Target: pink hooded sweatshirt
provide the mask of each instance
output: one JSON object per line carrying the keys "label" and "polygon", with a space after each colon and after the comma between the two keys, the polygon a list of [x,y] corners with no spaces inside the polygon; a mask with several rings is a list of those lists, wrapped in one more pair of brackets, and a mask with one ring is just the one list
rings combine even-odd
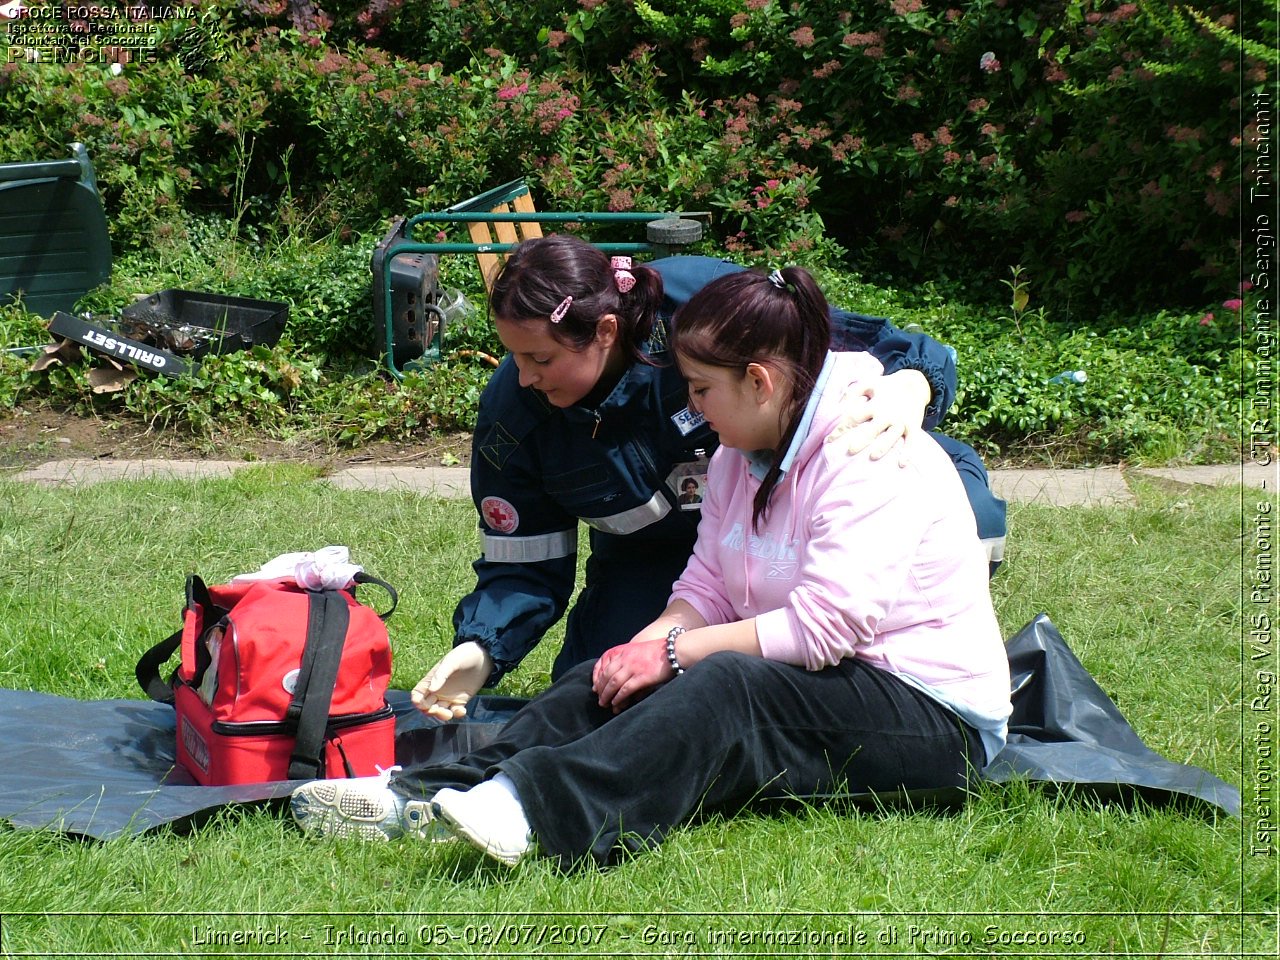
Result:
{"label": "pink hooded sweatshirt", "polygon": [[695,550],[671,597],[689,602],[710,625],[755,617],[757,635],[764,657],[817,670],[854,655],[903,679],[954,711],[980,732],[990,760],[1003,748],[1011,706],[1008,661],[990,597],[988,563],[962,483],[947,454],[925,432],[916,432],[908,444],[905,468],[894,455],[874,461],[864,454],[850,457],[845,444],[823,442],[841,418],[846,385],[862,387],[882,376],[881,364],[867,353],[830,353],[783,464],[786,471],[774,489],[758,531],[752,529],[753,501],[769,461],[722,445],[711,460]]}

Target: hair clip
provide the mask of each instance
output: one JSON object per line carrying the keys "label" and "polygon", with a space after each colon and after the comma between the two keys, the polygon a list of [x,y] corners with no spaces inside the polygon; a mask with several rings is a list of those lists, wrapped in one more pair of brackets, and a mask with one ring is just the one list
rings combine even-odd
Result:
{"label": "hair clip", "polygon": [[562,302],[550,313],[550,322],[558,324],[566,315],[573,302],[573,296],[566,296]]}
{"label": "hair clip", "polygon": [[779,269],[774,269],[767,278],[774,286],[780,290],[786,290],[787,282]]}
{"label": "hair clip", "polygon": [[613,256],[611,260],[611,267],[614,271],[614,281],[620,293],[628,293],[635,285],[636,279],[631,270],[633,258],[625,256]]}

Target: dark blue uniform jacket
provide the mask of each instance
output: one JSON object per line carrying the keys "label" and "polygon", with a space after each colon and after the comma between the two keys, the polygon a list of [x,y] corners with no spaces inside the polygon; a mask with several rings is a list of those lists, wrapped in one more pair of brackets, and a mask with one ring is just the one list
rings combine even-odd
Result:
{"label": "dark blue uniform jacket", "polygon": [[[696,472],[718,445],[715,434],[687,408],[688,390],[668,349],[669,323],[674,310],[714,277],[742,267],[706,257],[672,257],[648,264],[661,273],[666,294],[664,308],[646,349],[657,365],[634,364],[598,407],[557,409],[535,390],[521,387],[513,360],[505,357],[482,395],[473,445],[470,485],[480,518],[484,554],[474,565],[478,583],[454,611],[455,643],[476,641],[490,653],[496,666],[490,684],[518,664],[565,612],[576,583],[578,521],[590,528],[591,551],[585,586],[567,623],[565,644],[553,675],[628,639],[660,612],[691,551],[699,512],[678,507],[680,477]],[[904,333],[883,319],[832,310],[836,349],[866,349],[882,361],[887,374],[902,369],[919,369],[934,387],[925,427],[935,426],[954,396],[955,368],[949,351],[925,335]]]}

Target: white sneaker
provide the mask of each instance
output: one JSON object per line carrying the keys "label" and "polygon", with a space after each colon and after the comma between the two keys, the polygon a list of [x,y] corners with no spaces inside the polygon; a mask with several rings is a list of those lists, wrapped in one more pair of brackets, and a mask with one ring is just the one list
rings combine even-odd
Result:
{"label": "white sneaker", "polygon": [[388,840],[407,835],[425,839],[437,839],[438,827],[432,825],[431,807],[427,801],[412,800],[391,790],[388,785],[392,773],[400,769],[397,765],[375,776],[361,778],[317,780],[297,788],[291,796],[290,804],[293,817],[303,831],[320,836],[353,837],[370,840]]}
{"label": "white sneaker", "polygon": [[431,803],[437,821],[493,858],[510,866],[515,865],[534,848],[534,837],[512,782],[499,773],[497,778],[483,782],[467,791],[444,788],[434,796]]}

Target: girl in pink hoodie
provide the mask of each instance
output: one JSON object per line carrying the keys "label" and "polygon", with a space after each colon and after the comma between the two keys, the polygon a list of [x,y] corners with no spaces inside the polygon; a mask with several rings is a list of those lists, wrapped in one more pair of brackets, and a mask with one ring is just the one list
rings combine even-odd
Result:
{"label": "girl in pink hoodie", "polygon": [[[793,267],[764,278],[750,273],[727,280],[680,312],[673,345],[690,390],[690,403],[721,436],[723,448],[712,458],[695,551],[662,616],[632,642],[662,640],[668,661],[687,669],[717,651],[732,650],[818,672],[854,657],[893,675],[956,713],[980,733],[988,758],[1002,747],[1010,708],[1008,664],[992,605],[973,518],[959,509],[966,501],[963,487],[946,474],[947,456],[928,434],[916,432],[909,439],[902,467],[889,468],[865,457],[844,458],[838,446],[825,442],[841,419],[840,400],[850,390],[860,390],[881,375],[880,363],[866,353],[829,353],[824,333],[825,299],[807,271]],[[604,700],[619,706],[658,681],[661,672],[615,661],[622,655],[612,650],[602,657],[595,676]]]}
{"label": "girl in pink hoodie", "polygon": [[961,483],[946,454],[923,432],[911,436],[905,460],[848,457],[842,446],[823,442],[840,418],[840,397],[880,379],[880,364],[867,354],[830,354],[827,303],[807,271],[790,268],[765,276],[745,271],[720,278],[695,295],[676,315],[673,347],[690,391],[690,407],[717,431],[722,445],[711,460],[695,550],[662,615],[631,640],[568,672],[512,718],[494,742],[452,763],[402,772],[388,783],[324,781],[295,793],[294,816],[318,832],[426,836],[442,825],[503,862],[515,863],[535,847],[568,863],[588,856],[600,863],[654,844],[698,810],[732,810],[749,803],[839,795],[965,788],[1003,745],[1010,708],[1009,668],[989,596],[987,560]]}

